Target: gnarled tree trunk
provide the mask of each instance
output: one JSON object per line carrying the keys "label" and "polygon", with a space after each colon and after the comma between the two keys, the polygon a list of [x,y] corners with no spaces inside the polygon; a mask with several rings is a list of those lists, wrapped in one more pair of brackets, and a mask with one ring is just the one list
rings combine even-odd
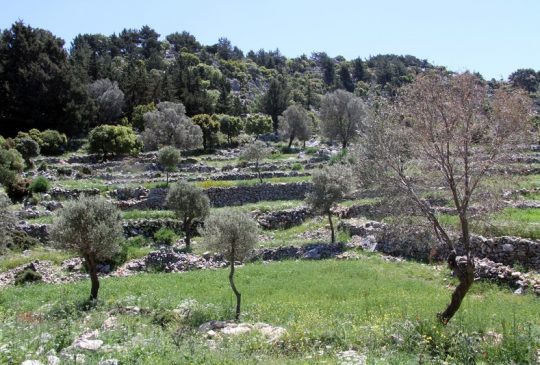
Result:
{"label": "gnarled tree trunk", "polygon": [[332,218],[332,214],[329,210],[328,213],[327,213],[330,226],[331,232],[331,243],[335,243],[335,233]]}
{"label": "gnarled tree trunk", "polygon": [[458,310],[464,298],[472,285],[474,281],[475,266],[473,260],[468,257],[465,262],[458,263],[456,259],[456,253],[452,252],[448,258],[448,262],[449,266],[454,272],[458,278],[459,282],[452,295],[451,301],[444,312],[436,314],[438,318],[443,324],[447,324],[452,318]]}

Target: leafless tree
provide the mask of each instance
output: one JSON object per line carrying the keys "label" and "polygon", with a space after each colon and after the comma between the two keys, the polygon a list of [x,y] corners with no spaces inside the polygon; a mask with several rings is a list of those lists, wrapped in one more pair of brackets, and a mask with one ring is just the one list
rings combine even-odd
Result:
{"label": "leafless tree", "polygon": [[[469,73],[450,75],[433,72],[418,76],[416,81],[401,91],[397,102],[393,105],[381,105],[366,128],[358,145],[357,162],[358,175],[362,183],[380,187],[384,197],[395,199],[399,197],[410,206],[409,214],[417,214],[426,219],[438,240],[449,248],[448,264],[459,280],[449,305],[438,317],[445,324],[454,316],[474,280],[474,263],[471,251],[471,208],[474,199],[481,200],[484,205],[493,197],[492,192],[493,184],[488,178],[493,167],[500,163],[509,153],[519,147],[525,132],[531,108],[530,99],[521,93],[502,87],[491,91],[482,80]],[[453,205],[459,219],[458,240],[454,239],[452,229],[442,223],[439,215],[424,197],[425,193],[439,187],[446,193]],[[458,252],[464,254],[464,260],[456,260]]]}

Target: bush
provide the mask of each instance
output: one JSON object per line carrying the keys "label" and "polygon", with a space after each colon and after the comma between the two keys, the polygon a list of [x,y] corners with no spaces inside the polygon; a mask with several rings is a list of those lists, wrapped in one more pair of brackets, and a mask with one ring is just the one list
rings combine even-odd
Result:
{"label": "bush", "polygon": [[30,180],[17,177],[15,179],[6,184],[5,189],[8,196],[13,202],[20,202],[29,195],[29,190]]}
{"label": "bush", "polygon": [[28,268],[23,271],[19,273],[15,276],[15,285],[23,285],[27,283],[42,281],[42,275],[30,268]]}
{"label": "bush", "polygon": [[105,125],[101,125],[92,130],[89,135],[89,151],[92,153],[98,153],[102,154],[102,159],[106,160],[108,156],[112,154],[121,155],[129,154],[130,155],[136,155],[142,150],[142,143],[138,138],[132,128],[123,126]]}
{"label": "bush", "polygon": [[30,184],[29,186],[29,190],[33,193],[44,193],[48,191],[50,187],[49,181],[44,177],[43,176],[39,176],[33,180]]}
{"label": "bush", "polygon": [[40,136],[41,138],[41,143],[37,142],[40,144],[41,153],[44,155],[57,155],[61,154],[66,150],[67,144],[67,139],[66,135],[55,130],[49,129],[42,132]]}
{"label": "bush", "polygon": [[65,167],[58,167],[56,170],[57,174],[67,176],[71,176],[71,175],[73,171],[71,168]]}
{"label": "bush", "polygon": [[172,245],[178,238],[178,236],[173,230],[166,228],[163,227],[154,233],[154,239],[156,243],[164,245]]}
{"label": "bush", "polygon": [[302,171],[303,169],[303,167],[301,163],[295,163],[291,166],[291,170],[296,171]]}
{"label": "bush", "polygon": [[16,138],[15,140],[16,148],[19,152],[28,165],[31,166],[31,158],[37,157],[40,153],[40,148],[37,142],[30,138]]}

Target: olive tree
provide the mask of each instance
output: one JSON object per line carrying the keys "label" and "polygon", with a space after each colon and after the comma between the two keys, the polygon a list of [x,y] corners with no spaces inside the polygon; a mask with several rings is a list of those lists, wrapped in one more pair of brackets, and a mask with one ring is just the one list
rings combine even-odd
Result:
{"label": "olive tree", "polygon": [[218,252],[223,253],[225,258],[230,263],[229,282],[232,290],[236,297],[236,306],[235,319],[239,320],[241,309],[241,294],[236,287],[234,282],[235,266],[235,262],[243,260],[247,254],[251,251],[257,242],[259,229],[257,223],[245,213],[230,209],[213,213],[205,222],[204,229],[202,233],[209,249]]}
{"label": "olive tree", "polygon": [[194,220],[198,220],[202,221],[208,216],[210,207],[209,199],[202,189],[183,181],[181,181],[172,185],[169,190],[166,199],[166,204],[168,208],[172,210],[177,217],[182,220],[185,233],[185,240],[186,248],[189,249],[191,243],[192,227]]}
{"label": "olive tree", "polygon": [[145,113],[143,117],[144,121],[144,130],[141,135],[144,143],[145,150],[155,150],[167,145],[171,145],[182,150],[196,148],[202,144],[203,136],[201,128],[193,123],[190,118],[186,116],[184,104],[169,102],[161,102],[156,106],[157,110]]}
{"label": "olive tree", "polygon": [[240,156],[240,159],[246,161],[255,161],[255,168],[259,179],[262,184],[263,181],[261,175],[259,166],[260,162],[270,154],[271,149],[267,147],[266,143],[258,140],[250,144],[249,144]]}
{"label": "olive tree", "polygon": [[290,141],[288,143],[288,148],[290,148],[295,138],[297,138],[304,142],[309,139],[311,132],[310,127],[311,119],[305,109],[298,105],[292,105],[287,108],[279,118],[279,134]]}
{"label": "olive tree", "polygon": [[179,163],[181,158],[181,154],[179,150],[171,146],[167,146],[160,149],[158,153],[158,159],[159,163],[166,172],[166,183],[168,186],[169,180],[169,173],[176,171],[178,163]]}
{"label": "olive tree", "polygon": [[88,86],[89,95],[93,100],[97,109],[97,114],[96,118],[98,124],[110,124],[117,120],[121,116],[124,103],[124,93],[120,89],[116,81],[111,81],[108,79],[101,79],[94,82]]}
{"label": "olive tree", "polygon": [[[470,73],[449,75],[438,72],[430,72],[416,78],[415,82],[400,91],[396,104],[381,107],[366,127],[357,148],[358,175],[364,185],[379,189],[381,197],[388,201],[402,200],[403,208],[396,204],[392,205],[393,214],[397,216],[400,211],[422,218],[449,253],[447,261],[459,280],[449,304],[443,312],[438,314],[439,320],[445,324],[454,316],[474,281],[475,266],[471,246],[470,224],[478,213],[493,211],[501,194],[498,183],[484,181],[493,171],[493,167],[507,159],[523,143],[531,108],[531,100],[521,93],[502,87],[492,90],[481,79]],[[424,195],[434,189],[445,194],[455,210],[458,220],[458,229],[445,225]],[[458,259],[458,253],[464,255]]]}
{"label": "olive tree", "polygon": [[90,300],[96,300],[98,296],[99,282],[97,271],[97,264],[101,261],[111,259],[120,249],[120,244],[123,238],[122,218],[119,210],[110,202],[101,197],[87,197],[83,196],[79,200],[68,202],[60,211],[52,226],[50,235],[55,247],[76,251],[84,258],[91,280]]}
{"label": "olive tree", "polygon": [[335,232],[332,217],[332,208],[340,201],[344,199],[346,195],[350,193],[352,189],[352,173],[349,167],[341,165],[332,165],[315,171],[312,175],[312,182],[313,186],[311,191],[306,196],[306,203],[312,210],[328,217],[331,231],[331,242],[335,244]]}
{"label": "olive tree", "polygon": [[323,136],[331,140],[338,140],[341,144],[343,149],[347,148],[348,144],[356,138],[368,118],[368,109],[365,103],[361,98],[355,97],[352,93],[342,90],[338,90],[327,94],[322,99],[320,112],[321,118],[321,124],[320,128]]}

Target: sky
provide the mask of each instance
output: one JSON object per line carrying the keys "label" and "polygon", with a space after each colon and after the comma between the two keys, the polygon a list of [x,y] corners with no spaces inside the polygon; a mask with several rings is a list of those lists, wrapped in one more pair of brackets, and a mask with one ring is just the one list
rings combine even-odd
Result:
{"label": "sky", "polygon": [[467,70],[481,73],[485,78],[506,79],[510,73],[520,68],[540,69],[540,0],[363,0],[351,1],[289,0],[199,0],[195,1],[177,0],[128,0],[0,0],[0,29],[7,29],[18,19],[34,27],[43,28],[64,39],[67,48],[78,33],[101,33],[107,35],[120,32],[123,28],[138,28],[148,24],[164,37],[173,32],[187,30],[205,45],[215,44],[220,37],[226,37],[243,51],[278,48],[287,58],[324,51],[333,57],[340,55],[348,59],[383,54],[409,54],[459,72]]}

